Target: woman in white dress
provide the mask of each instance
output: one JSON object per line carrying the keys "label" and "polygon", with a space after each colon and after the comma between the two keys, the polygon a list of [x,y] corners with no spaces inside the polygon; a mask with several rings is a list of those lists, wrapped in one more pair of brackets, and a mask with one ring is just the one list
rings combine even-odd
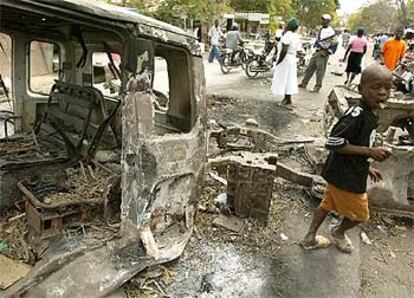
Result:
{"label": "woman in white dress", "polygon": [[285,32],[281,40],[282,49],[274,71],[273,80],[271,90],[274,95],[285,95],[281,105],[289,109],[293,109],[291,96],[298,93],[297,70],[297,52],[301,50],[301,43],[299,35],[295,32],[299,26],[299,21],[295,18],[291,18],[285,26]]}

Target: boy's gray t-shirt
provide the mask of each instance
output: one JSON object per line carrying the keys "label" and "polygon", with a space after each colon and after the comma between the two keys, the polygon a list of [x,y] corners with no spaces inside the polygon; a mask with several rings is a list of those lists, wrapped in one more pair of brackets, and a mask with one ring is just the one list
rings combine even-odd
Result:
{"label": "boy's gray t-shirt", "polygon": [[228,48],[234,50],[236,49],[239,42],[241,38],[240,36],[240,32],[238,31],[230,31],[227,33],[226,40],[226,48]]}

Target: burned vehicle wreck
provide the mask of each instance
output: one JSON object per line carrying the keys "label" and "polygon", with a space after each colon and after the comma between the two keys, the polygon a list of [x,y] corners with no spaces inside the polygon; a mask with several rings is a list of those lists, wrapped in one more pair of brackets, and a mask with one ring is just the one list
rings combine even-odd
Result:
{"label": "burned vehicle wreck", "polygon": [[[80,0],[51,1],[47,0],[0,0],[0,33],[10,37],[10,70],[12,114],[3,122],[5,135],[0,141],[0,213],[5,214],[17,206],[24,211],[23,220],[27,221],[26,247],[35,257],[31,261],[34,266],[29,273],[0,294],[17,297],[104,297],[146,267],[175,259],[180,256],[192,233],[195,211],[203,180],[206,154],[206,115],[204,70],[197,40],[180,29],[126,10],[103,3]],[[89,237],[85,227],[96,220],[113,232],[103,237]],[[64,229],[82,226],[80,233],[69,237]],[[7,216],[0,216],[0,220],[8,221]],[[41,57],[39,65],[36,54]],[[42,67],[49,71],[41,72]]]}

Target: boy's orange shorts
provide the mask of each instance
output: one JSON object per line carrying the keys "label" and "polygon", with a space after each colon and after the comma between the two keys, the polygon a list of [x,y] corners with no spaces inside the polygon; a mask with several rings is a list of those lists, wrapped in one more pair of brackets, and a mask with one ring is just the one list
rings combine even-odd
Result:
{"label": "boy's orange shorts", "polygon": [[364,222],[369,219],[369,214],[368,197],[367,193],[361,194],[357,194],[345,191],[338,188],[331,184],[328,184],[325,189],[324,193],[324,197],[321,203],[320,207],[328,211],[334,211],[343,216],[355,221]]}

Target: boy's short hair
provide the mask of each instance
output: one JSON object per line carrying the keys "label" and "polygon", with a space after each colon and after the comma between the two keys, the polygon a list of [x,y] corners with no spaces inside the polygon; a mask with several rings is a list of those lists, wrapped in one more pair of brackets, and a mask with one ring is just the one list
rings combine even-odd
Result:
{"label": "boy's short hair", "polygon": [[384,65],[372,64],[363,70],[360,81],[360,85],[362,86],[368,82],[370,81],[372,76],[381,72],[384,72],[392,76],[391,73]]}

